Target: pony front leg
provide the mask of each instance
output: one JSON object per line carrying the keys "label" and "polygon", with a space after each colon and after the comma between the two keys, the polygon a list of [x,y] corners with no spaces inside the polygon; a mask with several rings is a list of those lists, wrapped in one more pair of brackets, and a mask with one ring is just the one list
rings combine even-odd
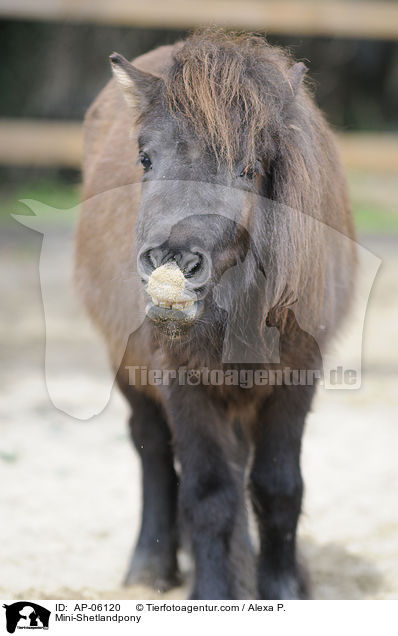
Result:
{"label": "pony front leg", "polygon": [[178,481],[174,466],[170,432],[160,406],[150,397],[130,386],[129,387],[121,386],[132,407],[133,413],[129,421],[131,436],[141,460],[142,472],[142,489],[143,499],[141,528],[125,581],[126,585],[137,584],[149,585],[158,591],[166,591],[180,583],[177,560],[178,535],[177,520],[177,499]]}
{"label": "pony front leg", "polygon": [[301,441],[306,413],[309,409],[314,389],[313,387],[282,387],[276,389],[275,393],[260,411],[254,439],[255,447],[250,483],[253,506],[258,522],[260,545],[260,553],[258,561],[258,591],[261,599],[299,599],[308,597],[307,581],[302,570],[298,565],[296,557],[296,531],[302,503],[303,487],[300,464]]}
{"label": "pony front leg", "polygon": [[239,486],[228,461],[228,444],[223,442],[223,438],[228,436],[228,423],[223,419],[222,412],[209,400],[203,387],[194,386],[176,386],[171,389],[168,405],[169,418],[174,437],[176,454],[181,464],[180,497],[180,505],[190,534],[195,566],[195,578],[191,598],[196,599],[229,599],[238,598],[238,592],[235,581],[236,577],[232,569],[232,547],[234,530],[243,506]]}

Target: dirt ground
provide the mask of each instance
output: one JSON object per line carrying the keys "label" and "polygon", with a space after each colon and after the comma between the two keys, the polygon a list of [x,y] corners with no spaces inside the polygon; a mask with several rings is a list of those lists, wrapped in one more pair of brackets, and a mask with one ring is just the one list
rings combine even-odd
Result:
{"label": "dirt ground", "polygon": [[[1,330],[2,363],[0,373],[0,470],[2,523],[0,529],[0,598],[155,598],[153,590],[120,587],[137,528],[140,508],[140,475],[138,461],[129,443],[126,424],[127,408],[115,390],[107,407],[100,415],[83,423],[57,411],[49,401],[44,380],[44,321],[38,274],[40,237],[30,230],[18,226],[13,233],[6,232],[1,239],[2,303]],[[361,242],[383,260],[371,296],[365,328],[362,388],[354,391],[320,390],[308,421],[303,452],[303,466],[306,490],[299,535],[300,548],[312,578],[314,599],[392,599],[398,596],[398,394],[397,389],[398,313],[398,240],[367,238]],[[65,390],[83,401],[102,389],[100,381],[85,383],[68,359],[70,341],[79,332],[66,329],[59,334],[59,354],[64,362],[60,381]],[[342,360],[350,349],[350,340],[340,339]],[[185,598],[186,588],[172,590],[166,597]]]}

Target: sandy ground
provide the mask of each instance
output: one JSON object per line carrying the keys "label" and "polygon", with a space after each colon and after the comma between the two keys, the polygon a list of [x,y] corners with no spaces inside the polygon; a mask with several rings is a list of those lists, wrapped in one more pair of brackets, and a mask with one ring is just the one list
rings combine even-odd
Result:
{"label": "sandy ground", "polygon": [[[44,378],[44,321],[38,274],[40,236],[22,227],[11,234],[5,233],[1,240],[2,302],[1,332],[2,362],[0,377],[0,470],[2,523],[0,530],[0,598],[152,598],[157,594],[148,589],[124,588],[120,585],[138,525],[140,503],[138,462],[127,437],[126,406],[115,390],[107,407],[100,415],[84,423],[55,410],[48,398]],[[366,325],[364,345],[364,377],[360,391],[320,391],[308,422],[303,454],[303,466],[306,488],[299,542],[313,581],[314,599],[390,599],[398,596],[398,395],[397,391],[398,311],[398,240],[367,239],[362,242],[384,260],[371,296]],[[64,361],[61,380],[66,391],[87,401],[93,391],[101,391],[101,383],[85,385],[69,361],[70,328],[66,325],[58,340],[59,353]],[[179,588],[165,596],[184,599],[187,589]],[[340,341],[342,360],[350,349],[350,341]]]}

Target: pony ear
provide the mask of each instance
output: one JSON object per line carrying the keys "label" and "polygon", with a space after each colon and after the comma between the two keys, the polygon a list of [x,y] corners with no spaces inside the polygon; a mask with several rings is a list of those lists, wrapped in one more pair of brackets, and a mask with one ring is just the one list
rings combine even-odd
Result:
{"label": "pony ear", "polygon": [[128,105],[140,113],[144,112],[148,107],[154,96],[160,91],[160,87],[163,80],[159,77],[140,70],[133,65],[121,55],[117,53],[113,53],[109,58],[114,76],[117,82],[122,89],[125,98]]}
{"label": "pony ear", "polygon": [[288,81],[293,95],[296,95],[302,83],[304,76],[308,70],[304,63],[300,62],[296,62],[288,71]]}

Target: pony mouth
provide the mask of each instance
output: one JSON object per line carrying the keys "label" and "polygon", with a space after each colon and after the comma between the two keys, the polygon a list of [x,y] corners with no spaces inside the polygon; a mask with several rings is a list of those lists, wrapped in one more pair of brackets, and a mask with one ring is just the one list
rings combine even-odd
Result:
{"label": "pony mouth", "polygon": [[153,270],[147,281],[143,280],[149,301],[146,307],[146,314],[154,323],[163,324],[168,329],[172,327],[177,330],[179,327],[190,326],[202,312],[203,304],[198,295],[199,288],[193,288],[190,280],[189,282],[177,263],[170,262],[162,265]]}
{"label": "pony mouth", "polygon": [[175,302],[170,302],[160,301],[156,298],[151,298],[151,299],[146,306],[146,315],[155,323],[172,323],[183,326],[192,324],[199,316],[202,312],[204,303],[200,300],[187,300]]}
{"label": "pony mouth", "polygon": [[176,301],[163,301],[152,295],[151,301],[153,305],[161,308],[170,309],[187,312],[193,307],[196,301],[192,299]]}

